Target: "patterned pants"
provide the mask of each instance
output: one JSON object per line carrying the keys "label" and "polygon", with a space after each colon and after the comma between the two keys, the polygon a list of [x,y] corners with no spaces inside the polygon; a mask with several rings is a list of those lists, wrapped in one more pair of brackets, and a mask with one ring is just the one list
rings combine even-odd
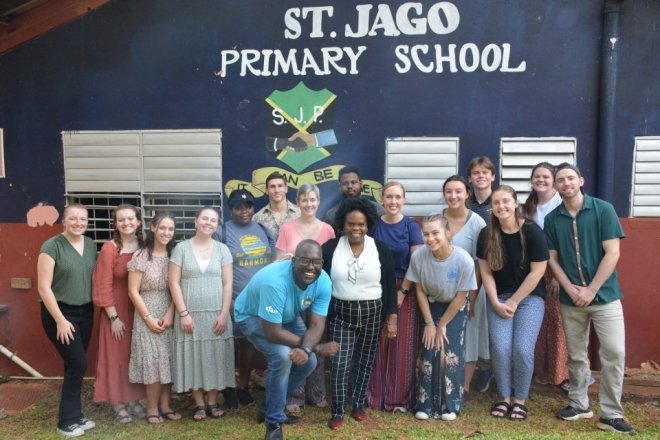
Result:
{"label": "patterned pants", "polygon": [[[420,342],[420,350],[417,367],[417,402],[415,410],[423,412],[434,418],[439,418],[441,414],[450,412],[459,413],[461,409],[463,396],[465,354],[465,335],[467,319],[466,305],[464,304],[447,326],[446,332],[449,342],[444,342],[444,362],[442,362],[442,353],[435,349],[427,350]],[[436,324],[448,308],[450,303],[429,303],[432,319]]]}
{"label": "patterned pants", "polygon": [[382,299],[359,301],[346,301],[333,298],[330,307],[329,340],[340,343],[340,351],[331,360],[331,384],[332,396],[331,403],[332,417],[343,417],[345,412],[345,405],[349,374],[354,380],[354,386],[352,395],[353,409],[359,409],[363,408],[372,368],[378,345],[379,334],[383,323],[381,312],[382,306]]}

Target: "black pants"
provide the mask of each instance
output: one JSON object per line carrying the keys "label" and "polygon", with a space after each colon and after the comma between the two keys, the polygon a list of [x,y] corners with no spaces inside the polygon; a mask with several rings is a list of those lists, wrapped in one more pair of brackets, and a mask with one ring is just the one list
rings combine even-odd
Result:
{"label": "black pants", "polygon": [[73,340],[67,345],[57,340],[57,324],[44,305],[41,303],[41,319],[43,328],[47,336],[64,361],[64,371],[59,410],[58,428],[64,428],[73,423],[78,423],[83,416],[81,405],[81,391],[83,379],[87,366],[87,359],[86,352],[89,342],[93,325],[93,304],[89,303],[81,306],[73,306],[58,302],[59,307],[63,315],[74,327]]}

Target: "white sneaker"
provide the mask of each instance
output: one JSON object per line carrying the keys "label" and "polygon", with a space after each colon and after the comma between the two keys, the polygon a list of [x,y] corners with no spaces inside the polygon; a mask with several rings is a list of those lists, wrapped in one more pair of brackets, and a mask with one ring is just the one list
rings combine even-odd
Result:
{"label": "white sneaker", "polygon": [[448,413],[443,413],[441,416],[441,420],[446,421],[454,421],[457,417],[455,413],[454,412],[450,412]]}
{"label": "white sneaker", "polygon": [[406,413],[407,411],[407,409],[405,407],[397,406],[395,407],[394,407],[392,412],[395,413]]}
{"label": "white sneaker", "polygon": [[415,418],[419,420],[427,420],[429,419],[429,415],[425,412],[421,411],[419,411],[415,413]]}
{"label": "white sneaker", "polygon": [[65,436],[66,437],[77,437],[81,436],[85,434],[85,432],[79,425],[74,423],[67,426],[63,428],[58,427],[57,432],[61,435]]}
{"label": "white sneaker", "polygon": [[78,426],[85,431],[95,428],[96,424],[92,421],[83,417],[82,417],[78,423]]}

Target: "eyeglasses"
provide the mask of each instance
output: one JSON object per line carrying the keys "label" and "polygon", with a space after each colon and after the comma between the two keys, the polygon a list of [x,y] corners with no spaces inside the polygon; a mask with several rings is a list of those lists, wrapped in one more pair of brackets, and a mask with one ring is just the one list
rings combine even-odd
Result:
{"label": "eyeglasses", "polygon": [[297,257],[296,259],[300,265],[305,266],[307,266],[311,263],[314,267],[319,268],[323,266],[324,259],[312,259],[305,257]]}

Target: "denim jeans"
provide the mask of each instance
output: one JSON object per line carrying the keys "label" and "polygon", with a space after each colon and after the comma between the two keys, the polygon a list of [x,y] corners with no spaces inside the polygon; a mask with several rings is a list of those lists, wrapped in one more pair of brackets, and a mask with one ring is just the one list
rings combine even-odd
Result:
{"label": "denim jeans", "polygon": [[83,377],[87,367],[87,359],[86,352],[91,335],[93,324],[93,307],[92,303],[79,306],[73,306],[58,302],[59,307],[63,315],[75,328],[73,339],[68,345],[57,340],[57,325],[45,306],[41,303],[41,319],[43,328],[48,338],[54,346],[64,361],[64,372],[61,393],[58,427],[63,428],[73,423],[77,423],[83,417],[81,403],[81,392]]}
{"label": "denim jeans", "polygon": [[[284,411],[287,398],[295,389],[299,387],[314,370],[317,364],[315,353],[311,355],[307,363],[303,365],[296,365],[291,361],[289,354],[292,348],[288,346],[271,342],[266,339],[262,325],[262,319],[258,317],[252,317],[237,323],[245,337],[254,345],[257,350],[264,354],[267,362],[266,385],[266,399],[260,403],[260,411],[265,414],[265,420],[266,424],[282,423],[287,419]],[[293,322],[282,324],[283,329],[302,337],[306,330],[305,324],[300,316]]]}
{"label": "denim jeans", "polygon": [[[544,310],[544,299],[534,295],[528,295],[519,303],[513,318],[503,318],[497,314],[489,301],[487,310],[493,370],[499,396],[503,398],[513,397],[522,400],[527,399],[534,369],[534,352],[537,338],[543,320]],[[498,295],[498,302],[503,303],[513,295]]]}

